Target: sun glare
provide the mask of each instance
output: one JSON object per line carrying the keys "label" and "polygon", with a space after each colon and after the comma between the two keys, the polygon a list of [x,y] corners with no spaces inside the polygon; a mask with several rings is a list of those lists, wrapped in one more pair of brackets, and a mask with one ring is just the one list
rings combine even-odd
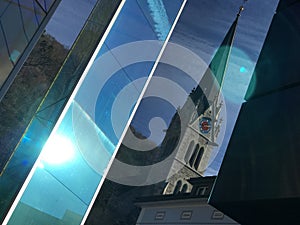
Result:
{"label": "sun glare", "polygon": [[64,163],[73,159],[74,155],[74,147],[71,141],[65,137],[59,135],[55,135],[51,137],[50,137],[44,147],[41,154],[41,160],[42,164],[44,162],[50,164],[60,164]]}

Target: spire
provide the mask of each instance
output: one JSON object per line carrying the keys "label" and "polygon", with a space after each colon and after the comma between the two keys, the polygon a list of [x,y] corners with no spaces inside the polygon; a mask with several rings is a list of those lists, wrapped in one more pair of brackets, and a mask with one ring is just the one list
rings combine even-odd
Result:
{"label": "spire", "polygon": [[244,5],[240,6],[239,11],[237,15],[238,18],[240,16],[242,11],[244,10],[244,6],[242,6]]}
{"label": "spire", "polygon": [[227,67],[235,35],[238,22],[240,16],[242,11],[244,10],[243,4],[239,9],[236,17],[224,38],[220,46],[217,50],[213,58],[210,63],[208,68],[200,82],[200,87],[203,91],[209,102],[212,102],[219,94],[221,90],[226,72]]}
{"label": "spire", "polygon": [[234,21],[231,26],[217,51],[214,56],[209,66],[209,68],[215,77],[220,87],[221,88],[223,84],[224,77],[226,73],[228,63],[231,52],[232,47],[235,36],[238,21],[242,11],[244,10],[244,6],[241,6],[235,20]]}
{"label": "spire", "polygon": [[[212,112],[210,116],[212,121],[212,132],[205,136],[212,136],[208,140],[214,141],[214,136],[215,110],[217,106],[218,99],[223,83],[233,43],[235,36],[238,21],[242,11],[244,10],[243,4],[239,9],[235,19],[232,24],[224,38],[220,46],[217,50],[213,58],[210,63],[208,68],[201,80],[199,85],[196,89],[190,96],[196,98],[198,97],[192,95],[197,95],[197,89],[201,88],[205,96],[208,101],[208,105],[205,110],[211,107]],[[199,117],[194,120],[191,124],[192,127],[202,116],[201,114]]]}

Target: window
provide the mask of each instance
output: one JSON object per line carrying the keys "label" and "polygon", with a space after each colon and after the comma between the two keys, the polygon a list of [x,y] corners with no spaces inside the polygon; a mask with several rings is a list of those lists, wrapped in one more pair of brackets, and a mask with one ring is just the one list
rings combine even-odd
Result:
{"label": "window", "polygon": [[205,148],[201,147],[197,155],[197,158],[196,158],[194,166],[197,171],[200,164],[204,151],[204,149]]}
{"label": "window", "polygon": [[189,162],[190,156],[191,158],[192,150],[195,144],[193,140],[192,140],[189,145],[185,156],[185,162]]}
{"label": "window", "polygon": [[196,190],[195,195],[198,196],[204,196],[206,192],[206,190],[209,188],[206,186],[199,186],[201,187],[197,187]]}
{"label": "window", "polygon": [[188,186],[189,185],[185,184],[182,186],[181,193],[186,193],[188,188]]}
{"label": "window", "polygon": [[182,181],[180,179],[179,182],[178,180],[174,189],[173,194],[179,194],[181,190],[182,185]]}
{"label": "window", "polygon": [[165,211],[158,211],[157,213],[156,211],[155,220],[163,220],[165,216]]}
{"label": "window", "polygon": [[192,167],[194,167],[195,160],[197,156],[199,149],[199,144],[197,144],[194,149],[193,153],[189,160],[189,165]]}
{"label": "window", "polygon": [[224,214],[222,212],[215,210],[214,210],[212,214],[212,217],[210,217],[214,220],[220,220],[224,219]]}
{"label": "window", "polygon": [[179,219],[184,220],[190,220],[192,216],[193,211],[189,210],[190,211],[183,211],[181,215],[181,218]]}

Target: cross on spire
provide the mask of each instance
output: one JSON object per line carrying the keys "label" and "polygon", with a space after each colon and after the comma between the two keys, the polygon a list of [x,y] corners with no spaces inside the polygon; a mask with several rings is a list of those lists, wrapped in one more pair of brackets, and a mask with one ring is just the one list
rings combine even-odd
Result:
{"label": "cross on spire", "polygon": [[243,4],[240,6],[239,11],[237,15],[239,17],[240,16],[242,11],[244,10],[244,6],[248,0],[243,0]]}

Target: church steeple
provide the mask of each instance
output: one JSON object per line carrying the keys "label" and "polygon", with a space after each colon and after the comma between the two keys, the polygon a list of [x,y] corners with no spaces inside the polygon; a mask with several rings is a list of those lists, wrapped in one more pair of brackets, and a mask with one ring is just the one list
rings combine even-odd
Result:
{"label": "church steeple", "polygon": [[[212,74],[215,78],[219,86],[219,89],[221,89],[223,84],[224,78],[226,73],[227,67],[231,52],[236,32],[238,21],[242,11],[244,10],[244,6],[241,6],[235,19],[228,31],[221,44],[210,63],[208,70],[205,74],[204,76],[208,76]],[[202,88],[206,86],[204,84],[204,86],[200,85]]]}
{"label": "church steeple", "polygon": [[214,141],[216,137],[215,136],[218,132],[215,133],[214,129],[218,126],[217,119],[220,109],[218,109],[219,101],[219,97],[224,80],[234,40],[236,32],[237,26],[241,13],[244,9],[243,4],[239,9],[235,19],[230,27],[223,40],[221,44],[217,50],[200,82],[198,86],[191,95],[191,97],[197,98],[197,96],[192,96],[197,94],[197,90],[201,89],[206,98],[208,103],[205,107],[204,114],[201,113],[198,118],[192,120],[189,127],[193,127],[197,122],[201,123],[202,118],[206,118],[210,122],[211,126],[210,132],[202,133],[198,133],[203,137],[209,141],[207,142],[213,143],[217,145]]}

